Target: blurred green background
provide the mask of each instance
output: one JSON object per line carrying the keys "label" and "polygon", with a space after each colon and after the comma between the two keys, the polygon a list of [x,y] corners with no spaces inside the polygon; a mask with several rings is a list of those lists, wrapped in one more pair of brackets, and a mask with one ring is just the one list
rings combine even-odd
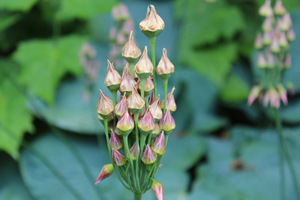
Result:
{"label": "blurred green background", "polygon": [[[106,72],[106,61],[112,48],[112,43],[109,38],[109,29],[116,25],[111,15],[111,9],[121,1],[113,0],[0,0],[0,200],[64,199],[68,200],[101,199],[105,200],[132,199],[130,192],[126,191],[114,175],[95,187],[94,182],[102,166],[109,162],[102,126],[97,120],[96,105],[99,98],[98,89],[103,89],[106,94],[110,94],[103,83]],[[259,104],[249,107],[246,103],[251,86],[255,83],[254,70],[256,64],[253,45],[256,34],[262,22],[258,14],[259,6],[263,4],[264,0],[163,0],[157,1],[135,0],[124,0],[123,3],[128,7],[134,23],[135,39],[141,49],[146,45],[150,46],[149,41],[138,28],[139,22],[145,18],[147,6],[152,3],[166,24],[165,29],[157,39],[156,52],[157,60],[161,58],[162,48],[167,48],[169,57],[175,66],[175,74],[171,77],[169,87],[176,86],[175,95],[178,109],[174,114],[177,126],[172,135],[156,179],[164,184],[166,200],[279,200],[279,174],[278,141],[272,118]],[[297,38],[291,46],[292,66],[286,75],[286,80],[294,84],[296,95],[289,97],[289,105],[281,109],[281,114],[284,125],[284,131],[300,180],[300,55],[300,0],[284,0],[283,3],[291,14]],[[96,50],[96,60],[100,67],[93,85],[87,83],[86,73],[79,60],[79,52],[82,45],[88,41]],[[286,166],[286,194],[288,200],[296,199],[289,173]],[[144,199],[156,199],[150,190],[144,195]],[[162,84],[159,79],[160,89],[158,93],[162,93]]]}

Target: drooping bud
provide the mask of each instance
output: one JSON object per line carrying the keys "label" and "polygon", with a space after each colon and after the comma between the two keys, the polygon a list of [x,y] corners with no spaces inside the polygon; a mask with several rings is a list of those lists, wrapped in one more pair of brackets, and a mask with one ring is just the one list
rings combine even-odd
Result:
{"label": "drooping bud", "polygon": [[161,79],[166,79],[170,77],[174,72],[175,68],[173,64],[171,62],[167,56],[167,51],[164,47],[163,52],[163,54],[160,61],[159,62],[156,68],[156,71],[158,75],[159,75]]}
{"label": "drooping bud", "polygon": [[124,45],[122,51],[122,56],[126,59],[128,63],[133,63],[140,57],[141,53],[140,49],[139,48],[136,44],[134,40],[133,33],[133,31],[131,31],[129,37],[127,41]]}
{"label": "drooping bud", "polygon": [[279,53],[280,51],[279,41],[278,41],[277,37],[274,37],[271,44],[271,48],[270,46],[272,52],[275,53]]}
{"label": "drooping bud", "polygon": [[130,16],[128,9],[125,5],[121,3],[121,4],[118,5],[113,7],[112,11],[112,15],[115,21],[119,22],[127,20]]}
{"label": "drooping bud", "polygon": [[288,42],[286,36],[284,32],[281,32],[280,35],[279,40],[279,44],[280,46],[285,48],[288,47]]}
{"label": "drooping bud", "polygon": [[267,65],[265,58],[263,54],[264,53],[259,53],[258,56],[257,60],[257,64],[259,68],[265,68]]}
{"label": "drooping bud", "polygon": [[136,87],[136,83],[132,76],[130,74],[129,70],[129,66],[127,63],[123,71],[121,84],[120,85],[120,91],[122,92],[126,92],[127,95],[129,95],[134,87]]}
{"label": "drooping bud", "polygon": [[[151,77],[148,77],[145,81],[144,89],[145,95],[146,97],[150,95],[151,91],[154,89],[154,85],[152,80]],[[142,90],[141,89],[140,78],[137,83],[138,89]]]}
{"label": "drooping bud", "polygon": [[269,51],[267,51],[267,65],[269,68],[273,68],[275,64],[274,59],[274,55]]}
{"label": "drooping bud", "polygon": [[101,96],[97,104],[97,111],[100,116],[101,114],[101,117],[105,119],[109,118],[110,114],[114,111],[114,107],[113,102],[110,98],[103,93],[101,89],[100,91],[99,89]]}
{"label": "drooping bud", "polygon": [[287,33],[287,37],[289,42],[291,42],[295,40],[296,36],[295,37],[295,33],[293,29],[294,28],[290,28]]}
{"label": "drooping bud", "polygon": [[163,185],[159,182],[155,180],[154,179],[151,187],[158,200],[163,200],[164,190],[164,189]]}
{"label": "drooping bud", "polygon": [[127,100],[127,104],[128,108],[131,112],[136,113],[140,111],[144,106],[145,105],[144,98],[143,100],[137,91],[135,87],[132,90],[132,91]]}
{"label": "drooping bud", "polygon": [[114,168],[112,164],[107,164],[103,166],[98,176],[96,182],[95,180],[95,185],[96,185],[101,181],[109,177],[113,172]]}
{"label": "drooping bud", "polygon": [[286,13],[286,9],[285,8],[282,4],[282,1],[281,0],[277,0],[274,8],[274,11],[276,15],[284,15]]}
{"label": "drooping bud", "polygon": [[167,134],[174,129],[175,129],[176,125],[175,126],[175,121],[170,112],[170,110],[167,110],[165,114],[163,116],[159,123],[160,128],[165,131],[165,134]]}
{"label": "drooping bud", "polygon": [[256,49],[262,49],[264,44],[263,43],[262,37],[261,33],[258,33],[256,38],[255,45]]}
{"label": "drooping bud", "polygon": [[273,88],[271,89],[270,90],[270,105],[275,108],[279,108],[280,106],[280,97],[277,91]]}
{"label": "drooping bud", "polygon": [[139,78],[144,79],[148,78],[153,72],[153,65],[149,57],[148,58],[147,46],[145,46],[144,50],[142,55],[137,63],[134,68]]}
{"label": "drooping bud", "polygon": [[117,124],[117,128],[119,129],[123,136],[126,136],[130,134],[134,127],[134,122],[131,116],[128,111],[129,110],[125,111],[121,118],[118,120]]}
{"label": "drooping bud", "polygon": [[108,65],[107,73],[105,79],[105,84],[110,91],[117,91],[119,89],[121,81],[122,80],[120,75],[119,74],[115,69],[112,63],[108,60],[107,59]]}
{"label": "drooping bud", "polygon": [[116,105],[115,108],[115,112],[116,116],[121,117],[127,110],[127,106],[126,91],[123,96]]}
{"label": "drooping bud", "polygon": [[157,154],[162,155],[164,155],[166,151],[165,143],[165,139],[164,132],[162,132],[154,141],[154,142],[151,147],[153,151]]}
{"label": "drooping bud", "polygon": [[149,106],[149,110],[151,113],[156,122],[157,122],[162,118],[163,114],[160,106],[159,99],[160,99],[160,95],[158,95],[156,100]]}
{"label": "drooping bud", "polygon": [[[136,141],[130,149],[130,155],[132,160],[135,160],[136,158]],[[138,148],[138,157],[140,154],[140,148]]]}
{"label": "drooping bud", "polygon": [[116,166],[123,166],[126,162],[127,160],[125,156],[119,151],[115,149],[112,150],[112,155],[113,161]]}
{"label": "drooping bud", "polygon": [[280,84],[278,85],[277,86],[277,90],[278,88],[280,98],[282,102],[286,105],[288,104],[287,93],[284,87]]}
{"label": "drooping bud", "polygon": [[[175,112],[177,108],[175,101],[174,95],[173,94],[175,90],[175,87],[173,87],[171,91],[168,93],[167,98],[166,109],[168,109],[172,112]],[[161,108],[164,109],[164,100],[162,100],[162,102],[160,104]]]}
{"label": "drooping bud", "polygon": [[286,68],[290,68],[291,67],[292,59],[290,54],[288,54],[285,59],[284,62],[284,67]]}
{"label": "drooping bud", "polygon": [[143,116],[139,119],[138,126],[142,134],[148,135],[148,134],[152,132],[155,126],[155,121],[151,113],[148,109]]}
{"label": "drooping bud", "polygon": [[272,41],[272,36],[271,32],[267,31],[265,31],[264,34],[263,43],[266,45],[270,45]]}
{"label": "drooping bud", "polygon": [[150,5],[151,9],[147,8],[147,14],[146,18],[142,21],[140,22],[139,26],[143,33],[149,38],[157,37],[163,30],[165,26],[165,24],[161,17],[158,15],[153,5]]}
{"label": "drooping bud", "polygon": [[147,144],[146,151],[145,149],[144,153],[142,157],[142,160],[146,165],[154,163],[156,161],[157,157],[156,153],[150,148],[149,144]]}
{"label": "drooping bud", "polygon": [[272,31],[273,29],[273,25],[272,27],[273,23],[273,16],[269,16],[271,17],[267,17],[264,22],[263,25],[263,30],[266,31]]}
{"label": "drooping bud", "polygon": [[121,141],[115,132],[111,129],[110,145],[112,149],[116,149],[118,150],[122,148],[123,146],[122,142]]}
{"label": "drooping bud", "polygon": [[266,17],[270,17],[274,14],[273,13],[271,5],[271,0],[266,0],[265,4],[261,6],[261,8],[259,10],[259,14],[262,16]]}
{"label": "drooping bud", "polygon": [[249,106],[253,104],[253,103],[258,97],[260,93],[261,89],[261,87],[259,86],[255,86],[251,89],[248,99],[248,104]]}
{"label": "drooping bud", "polygon": [[286,14],[281,18],[283,19],[279,19],[279,26],[282,31],[288,31],[292,25],[292,21],[290,16],[288,13]]}

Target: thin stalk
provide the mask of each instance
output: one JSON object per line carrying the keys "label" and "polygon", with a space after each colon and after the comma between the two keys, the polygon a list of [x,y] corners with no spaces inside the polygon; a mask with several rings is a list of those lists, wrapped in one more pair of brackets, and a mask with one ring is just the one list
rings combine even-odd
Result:
{"label": "thin stalk", "polygon": [[[117,91],[112,91],[113,99],[114,109],[116,107],[117,101]],[[116,125],[116,115],[114,111],[113,116],[114,114],[113,118],[114,126]]]}
{"label": "thin stalk", "polygon": [[141,200],[142,198],[142,194],[140,193],[134,193],[134,200]]}
{"label": "thin stalk", "polygon": [[141,157],[142,157],[142,153],[144,150],[145,143],[146,139],[147,135],[146,137],[144,134],[141,134],[141,148],[140,149],[141,153]]}
{"label": "thin stalk", "polygon": [[130,73],[130,74],[133,78],[133,75],[134,63],[129,63]]}
{"label": "thin stalk", "polygon": [[145,83],[145,79],[143,78],[144,79],[140,79],[141,89],[141,96],[143,100],[144,98],[144,89]]}
{"label": "thin stalk", "polygon": [[154,97],[155,101],[157,97],[157,93],[156,78],[156,67],[155,52],[155,40],[156,38],[154,37],[150,39],[151,49],[152,58],[153,70],[153,75],[154,91],[154,96],[155,98]]}
{"label": "thin stalk", "polygon": [[145,99],[145,106],[146,110],[147,110],[149,106],[149,101],[147,96]]}
{"label": "thin stalk", "polygon": [[280,118],[278,109],[275,109],[275,116],[277,131],[280,141],[283,153],[284,156],[286,160],[292,177],[296,194],[297,195],[297,199],[300,200],[300,194],[298,181],[297,176],[293,163],[292,159],[287,148],[287,146],[285,142],[285,139],[283,135],[282,126]]}
{"label": "thin stalk", "polygon": [[280,198],[281,200],[285,200],[285,181],[284,164],[284,156],[282,150],[283,148],[280,141],[278,141],[278,147],[279,163],[279,177],[280,181],[279,179],[280,194]]}
{"label": "thin stalk", "polygon": [[166,110],[167,100],[167,95],[168,83],[168,79],[163,79],[164,94],[164,109],[163,111],[165,114]]}
{"label": "thin stalk", "polygon": [[[127,154],[127,156],[129,159],[131,167],[130,167],[131,169],[132,177],[136,176],[135,175],[134,171],[134,167],[132,159],[130,153],[128,145],[128,136],[123,136],[123,140],[126,154]],[[138,184],[137,183],[137,181],[133,178],[134,185]]]}
{"label": "thin stalk", "polygon": [[138,124],[138,118],[139,114],[137,113],[135,114],[134,115],[135,126],[136,136],[136,178],[137,188],[139,192],[140,190],[139,175],[139,158],[138,153],[139,145]]}

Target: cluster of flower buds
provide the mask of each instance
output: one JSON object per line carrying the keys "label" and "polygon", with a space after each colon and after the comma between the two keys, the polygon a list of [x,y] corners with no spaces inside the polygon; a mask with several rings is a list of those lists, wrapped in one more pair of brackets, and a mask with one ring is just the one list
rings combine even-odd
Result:
{"label": "cluster of flower buds", "polygon": [[120,3],[120,4],[112,8],[112,16],[114,20],[115,24],[110,30],[109,37],[111,41],[111,49],[109,53],[109,56],[114,65],[117,69],[121,68],[125,63],[125,62],[121,55],[122,51],[122,47],[126,41],[126,39],[128,36],[130,32],[134,27],[134,23],[129,12],[128,8],[124,4]]}
{"label": "cluster of flower buds", "polygon": [[[258,33],[255,44],[256,49],[258,50],[257,65],[263,73],[259,81],[259,84],[254,86],[251,91],[248,100],[248,104],[251,105],[257,99],[263,102],[264,107],[270,106],[278,109],[280,106],[280,102],[286,105],[288,103],[287,92],[283,84],[284,72],[291,67],[291,55],[289,54],[290,44],[295,38],[295,34],[292,25],[292,21],[289,13],[288,13],[283,5],[281,0],[277,0],[273,8],[272,9],[271,0],[266,0],[265,4],[260,8],[259,13],[264,19],[262,27],[262,32]],[[290,92],[293,93],[293,88],[290,82],[287,87]]]}
{"label": "cluster of flower buds", "polygon": [[[101,171],[96,181],[97,183],[115,172],[123,185],[135,194],[141,195],[151,188],[159,200],[163,200],[163,185],[154,179],[154,177],[160,165],[161,160],[166,151],[166,147],[169,134],[175,129],[175,122],[172,114],[177,108],[173,94],[175,89],[174,87],[168,94],[168,79],[174,72],[174,66],[167,56],[167,50],[163,49],[161,59],[156,66],[155,60],[149,58],[147,46],[144,49],[143,54],[135,42],[132,30],[129,37],[122,50],[122,54],[127,63],[123,70],[122,76],[117,72],[112,63],[108,60],[108,67],[105,80],[105,84],[112,94],[114,100],[112,100],[100,90],[101,96],[97,105],[98,118],[104,126],[108,148],[112,163],[104,166]],[[155,8],[152,4],[148,9],[146,17],[140,24],[141,31],[151,40],[151,48],[152,58],[155,58],[155,42],[153,46],[153,40],[164,30],[164,22],[156,12]],[[156,74],[160,77],[164,84],[164,99],[160,101],[160,95],[155,94],[157,90],[156,81]],[[110,137],[107,131],[110,130]]]}

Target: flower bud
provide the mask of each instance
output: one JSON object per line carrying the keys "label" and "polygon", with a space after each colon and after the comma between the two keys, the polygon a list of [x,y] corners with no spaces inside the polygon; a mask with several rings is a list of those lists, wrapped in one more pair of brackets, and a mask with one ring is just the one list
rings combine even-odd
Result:
{"label": "flower bud", "polygon": [[129,34],[130,36],[130,32],[134,29],[134,23],[132,19],[133,18],[130,18],[124,22],[122,28],[121,27],[121,32],[125,34],[124,35],[128,36]]}
{"label": "flower bud", "polygon": [[105,79],[105,84],[110,91],[117,91],[119,89],[121,81],[122,80],[120,75],[119,74],[115,69],[112,63],[108,60],[107,59],[108,65],[107,73]]}
{"label": "flower bud", "polygon": [[291,61],[292,63],[291,59],[292,59],[290,54],[288,54],[285,59],[284,62],[284,67],[286,68],[290,68],[291,66]]}
{"label": "flower bud", "polygon": [[278,85],[277,86],[277,90],[278,88],[280,98],[285,105],[287,105],[288,104],[287,93],[284,87],[280,84]]}
{"label": "flower bud", "polygon": [[150,148],[149,144],[147,144],[146,151],[145,149],[144,153],[142,157],[142,162],[143,160],[144,164],[149,165],[147,164],[152,164],[157,160],[157,156],[155,152]]}
{"label": "flower bud", "polygon": [[258,56],[257,60],[257,64],[259,68],[265,68],[267,65],[266,61],[264,57],[263,53],[259,53]]}
{"label": "flower bud", "polygon": [[125,5],[121,3],[121,4],[118,5],[113,7],[112,11],[112,15],[115,21],[120,22],[127,20],[130,17],[128,9]]}
{"label": "flower bud", "polygon": [[122,56],[126,59],[128,63],[133,63],[140,57],[141,53],[140,49],[139,48],[136,44],[134,40],[133,33],[133,31],[131,31],[129,37],[127,41],[124,45],[122,51]]}
{"label": "flower bud", "polygon": [[116,149],[118,150],[122,148],[123,146],[122,142],[121,141],[115,132],[111,129],[110,145],[112,149]]}
{"label": "flower bud", "polygon": [[[98,113],[98,118],[102,125],[104,126],[104,121],[103,117],[99,114]],[[109,121],[113,120],[113,113],[111,113],[107,120]]]}
{"label": "flower bud", "polygon": [[[174,95],[173,94],[175,90],[175,87],[173,87],[171,91],[168,93],[167,98],[166,109],[168,109],[172,112],[175,112],[177,108],[175,101]],[[162,100],[162,102],[160,104],[161,108],[164,109],[164,100]]]}
{"label": "flower bud", "polygon": [[118,120],[117,124],[117,128],[119,129],[123,136],[128,136],[130,134],[134,127],[134,122],[131,116],[128,111],[129,110],[125,111],[121,118]]}
{"label": "flower bud", "polygon": [[284,15],[286,13],[286,9],[285,8],[282,4],[282,1],[281,0],[277,0],[274,8],[274,11],[276,15]]}
{"label": "flower bud", "polygon": [[274,14],[273,13],[271,5],[271,0],[266,0],[265,4],[261,6],[261,8],[259,10],[259,14],[262,16],[266,17],[270,17]]}
{"label": "flower bud", "polygon": [[113,161],[116,166],[121,166],[125,165],[125,164],[127,160],[125,156],[119,151],[115,149],[112,150],[112,155]]}
{"label": "flower bud", "polygon": [[162,118],[163,114],[159,103],[160,95],[158,95],[156,100],[149,106],[149,110],[151,113],[156,122],[157,122]]}
{"label": "flower bud", "polygon": [[275,108],[279,108],[280,106],[280,97],[277,91],[273,88],[270,90],[270,102],[271,106]]}
{"label": "flower bud", "polygon": [[266,32],[265,30],[264,35],[263,41],[265,45],[270,45],[272,41],[272,36],[271,32],[267,31]]}
{"label": "flower bud", "polygon": [[127,63],[123,71],[122,80],[120,86],[120,91],[122,92],[126,92],[127,95],[129,95],[133,89],[135,86],[136,88],[136,83],[134,79],[131,76],[129,70],[129,66]]}
{"label": "flower bud", "polygon": [[148,135],[148,134],[152,132],[155,126],[155,121],[151,113],[148,109],[143,116],[139,119],[138,126],[142,134]]}
{"label": "flower bud", "polygon": [[163,200],[164,189],[163,185],[159,182],[155,180],[154,179],[151,187],[158,200]]}
{"label": "flower bud", "polygon": [[269,16],[271,17],[267,17],[264,22],[263,25],[263,27],[262,27],[264,31],[272,31],[273,29],[273,25],[272,27],[273,23],[273,16]]}
{"label": "flower bud", "polygon": [[145,104],[144,99],[142,99],[142,98],[137,91],[135,87],[132,90],[132,91],[127,100],[127,104],[128,108],[131,112],[136,113],[140,111],[144,106]]}
{"label": "flower bud", "polygon": [[124,44],[126,40],[125,36],[122,32],[118,32],[116,38],[116,43],[121,46],[124,45]]}
{"label": "flower bud", "polygon": [[[130,155],[132,160],[135,160],[136,158],[136,141],[130,149]],[[138,148],[138,157],[140,154],[140,148]]]}
{"label": "flower bud", "polygon": [[103,166],[99,174],[95,183],[96,186],[100,181],[101,181],[109,177],[113,172],[114,168],[112,164],[107,164]]}
{"label": "flower bud", "polygon": [[152,5],[150,5],[151,9],[150,11],[149,6],[147,10],[147,15],[145,19],[144,20],[140,22],[139,26],[143,33],[149,38],[157,37],[163,30],[165,25],[163,20],[162,19],[157,13],[154,6]]}
{"label": "flower bud", "polygon": [[294,41],[296,36],[295,37],[295,33],[292,27],[288,30],[287,35],[288,41],[290,42]]}
{"label": "flower bud", "polygon": [[279,38],[279,44],[280,46],[285,48],[288,47],[288,42],[286,36],[284,32],[281,32]]}
{"label": "flower bud", "polygon": [[260,93],[261,89],[261,87],[259,86],[255,86],[251,89],[248,99],[248,104],[250,107],[253,103],[258,97]]}
{"label": "flower bud", "polygon": [[164,155],[166,150],[165,143],[165,139],[164,132],[162,132],[154,141],[154,142],[151,147],[152,149],[155,153],[160,155]]}
{"label": "flower bud", "polygon": [[294,96],[295,94],[295,90],[292,82],[288,82],[287,85],[289,95],[290,95]]}
{"label": "flower bud", "polygon": [[116,39],[117,32],[116,27],[112,27],[110,30],[109,34],[109,38],[111,41],[115,41]]}
{"label": "flower bud", "polygon": [[167,133],[173,130],[174,128],[175,130],[176,124],[175,126],[175,121],[170,112],[170,110],[167,110],[165,114],[163,116],[159,123],[160,128],[165,131],[165,134],[169,134]]}
{"label": "flower bud", "polygon": [[153,103],[155,100],[154,91],[152,91],[150,96],[149,99],[149,103],[148,101],[149,105],[153,104]]}
{"label": "flower bud", "polygon": [[143,53],[139,60],[135,66],[135,71],[137,74],[139,78],[144,79],[148,78],[153,72],[153,65],[149,57],[148,58],[147,46],[145,46]]}
{"label": "flower bud", "polygon": [[258,33],[256,38],[255,45],[256,49],[262,49],[263,47],[263,42],[261,33]]}
{"label": "flower bud", "polygon": [[270,46],[272,52],[275,53],[279,53],[280,51],[279,41],[278,41],[277,37],[274,37],[271,44],[271,48]]}
{"label": "flower bud", "polygon": [[158,123],[155,123],[155,126],[153,131],[152,132],[152,136],[155,137],[161,132],[161,130]]}
{"label": "flower bud", "polygon": [[156,71],[158,75],[159,75],[161,79],[166,79],[170,77],[174,72],[174,66],[171,62],[167,56],[167,51],[164,47],[163,52],[163,54],[160,61],[159,62],[156,68]]}
{"label": "flower bud", "polygon": [[291,28],[292,24],[292,21],[290,16],[288,13],[286,14],[281,18],[283,19],[279,19],[279,26],[282,31],[287,31]]}
{"label": "flower bud", "polygon": [[[154,89],[154,85],[152,80],[151,77],[148,77],[145,81],[144,89],[145,95],[146,97],[150,95],[151,91]],[[137,83],[138,89],[142,90],[141,89],[140,78]]]}
{"label": "flower bud", "polygon": [[101,89],[100,91],[99,89],[101,96],[97,104],[97,111],[100,116],[101,114],[101,117],[105,119],[109,118],[110,114],[114,111],[114,107],[113,102],[110,98],[103,93]]}
{"label": "flower bud", "polygon": [[123,96],[116,105],[115,108],[115,114],[118,116],[116,117],[121,117],[127,110],[127,106],[126,91]]}
{"label": "flower bud", "polygon": [[274,55],[270,52],[268,50],[267,55],[267,65],[269,68],[273,68],[275,64],[274,59]]}

